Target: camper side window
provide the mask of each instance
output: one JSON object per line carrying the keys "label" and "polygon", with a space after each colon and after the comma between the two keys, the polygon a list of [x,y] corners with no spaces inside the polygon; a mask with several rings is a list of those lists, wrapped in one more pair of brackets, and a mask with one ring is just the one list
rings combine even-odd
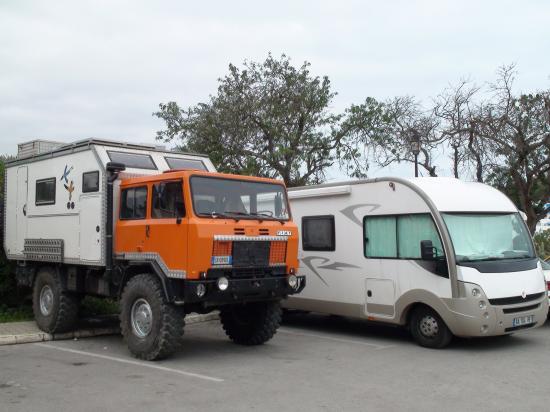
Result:
{"label": "camper side window", "polygon": [[335,224],[333,215],[327,215],[323,216],[306,216],[302,217],[302,248],[306,251],[335,251]]}
{"label": "camper side window", "polygon": [[47,179],[36,180],[35,199],[35,204],[38,206],[47,205],[51,205],[55,204],[56,182],[56,178],[47,178]]}
{"label": "camper side window", "polygon": [[136,219],[143,219],[146,217],[147,189],[146,187],[138,187],[136,188],[131,188],[123,190],[121,193],[120,220]]}
{"label": "camper side window", "polygon": [[185,214],[182,183],[180,182],[164,182],[153,185],[152,200],[152,207],[151,218],[174,218],[183,217]]}
{"label": "camper side window", "polygon": [[83,173],[83,177],[82,192],[85,193],[95,192],[99,191],[99,171],[91,171],[93,172],[89,172]]}

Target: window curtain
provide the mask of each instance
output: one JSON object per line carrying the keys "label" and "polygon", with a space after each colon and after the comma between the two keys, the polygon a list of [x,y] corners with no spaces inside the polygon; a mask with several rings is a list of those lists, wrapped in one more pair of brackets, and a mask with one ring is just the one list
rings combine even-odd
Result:
{"label": "window curtain", "polygon": [[433,245],[437,251],[437,256],[443,256],[443,250],[440,239],[432,219],[430,215],[411,215],[407,216],[399,216],[397,224],[398,240],[398,254],[399,258],[421,258],[420,242],[424,240],[431,240]]}
{"label": "window curtain", "polygon": [[365,220],[365,234],[366,238],[365,255],[368,257],[397,257],[396,224],[396,217],[392,216],[388,217],[384,217],[370,217]]}

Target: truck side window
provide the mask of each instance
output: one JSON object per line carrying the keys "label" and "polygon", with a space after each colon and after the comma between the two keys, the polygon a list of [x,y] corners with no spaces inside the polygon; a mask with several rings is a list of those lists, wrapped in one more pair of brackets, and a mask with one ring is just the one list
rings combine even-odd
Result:
{"label": "truck side window", "polygon": [[82,193],[86,193],[95,192],[99,191],[99,171],[93,171],[91,172],[87,172],[83,173]]}
{"label": "truck side window", "polygon": [[183,217],[185,214],[183,195],[183,188],[181,182],[162,182],[153,185],[152,200],[152,207],[151,218],[172,218]]}
{"label": "truck side window", "polygon": [[335,251],[335,224],[333,215],[326,215],[322,216],[306,216],[302,217],[302,248],[306,251]]}
{"label": "truck side window", "polygon": [[147,189],[146,187],[138,187],[134,188],[124,189],[121,193],[120,220],[129,219],[143,219],[146,217]]}
{"label": "truck side window", "polygon": [[35,205],[39,206],[44,205],[51,205],[55,204],[56,182],[56,178],[54,177],[52,178],[42,179],[36,181],[35,196]]}

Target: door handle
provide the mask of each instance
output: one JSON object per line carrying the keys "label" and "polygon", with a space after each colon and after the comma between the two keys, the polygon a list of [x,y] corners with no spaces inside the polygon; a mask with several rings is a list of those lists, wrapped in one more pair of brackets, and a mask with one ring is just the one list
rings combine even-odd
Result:
{"label": "door handle", "polygon": [[145,230],[145,234],[148,239],[150,236],[150,225],[146,225]]}
{"label": "door handle", "polygon": [[372,297],[372,291],[371,290],[367,290],[367,297]]}

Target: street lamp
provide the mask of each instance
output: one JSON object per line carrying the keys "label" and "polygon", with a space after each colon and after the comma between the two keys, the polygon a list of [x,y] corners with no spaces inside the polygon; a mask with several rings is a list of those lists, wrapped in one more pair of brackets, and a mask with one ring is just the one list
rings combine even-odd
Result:
{"label": "street lamp", "polygon": [[415,177],[418,177],[418,156],[420,152],[420,137],[419,133],[415,130],[412,130],[412,134],[410,142],[411,147],[411,151],[414,155],[415,159]]}

